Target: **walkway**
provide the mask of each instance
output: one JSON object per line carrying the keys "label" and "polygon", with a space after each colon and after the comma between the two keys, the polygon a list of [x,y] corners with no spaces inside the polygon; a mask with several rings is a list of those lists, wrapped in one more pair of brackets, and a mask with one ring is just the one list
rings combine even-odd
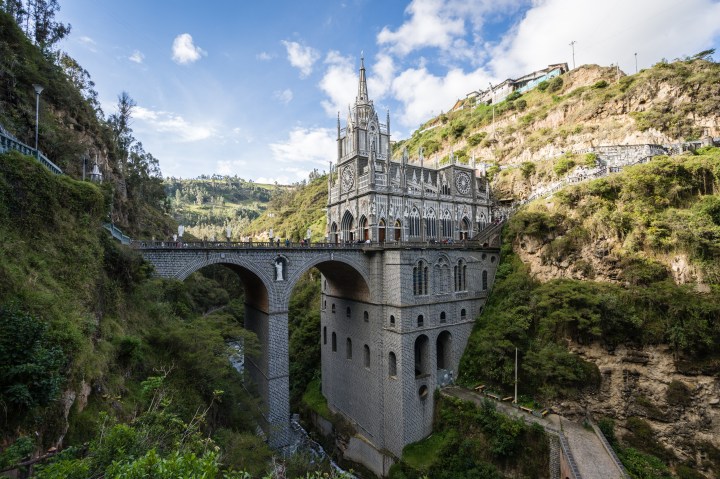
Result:
{"label": "walkway", "polygon": [[[496,406],[497,411],[508,416],[519,418],[526,422],[530,421],[540,425],[553,434],[560,432],[565,436],[572,461],[576,465],[578,474],[583,479],[626,479],[628,476],[607,448],[604,442],[593,429],[588,429],[584,426],[568,420],[556,414],[552,414],[542,418],[531,415],[514,408],[508,402],[492,401]],[[453,386],[442,389],[443,394],[481,405],[483,400],[488,400],[485,396],[457,386]]]}

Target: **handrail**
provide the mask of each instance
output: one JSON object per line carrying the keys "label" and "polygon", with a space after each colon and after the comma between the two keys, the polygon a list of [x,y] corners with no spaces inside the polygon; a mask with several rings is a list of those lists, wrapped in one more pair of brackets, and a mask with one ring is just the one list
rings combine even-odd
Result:
{"label": "handrail", "polygon": [[613,460],[620,471],[624,478],[629,479],[630,477],[626,469],[619,458],[604,434],[594,422],[588,420],[596,434],[600,439],[604,447]]}
{"label": "handrail", "polygon": [[0,154],[9,150],[15,150],[25,155],[35,157],[38,161],[49,169],[49,170],[58,175],[63,174],[63,171],[41,152],[21,142],[0,128]]}
{"label": "handrail", "polygon": [[126,245],[130,245],[133,241],[130,237],[126,235],[118,228],[114,224],[108,223],[104,223],[102,226],[111,233],[112,236],[122,244]]}

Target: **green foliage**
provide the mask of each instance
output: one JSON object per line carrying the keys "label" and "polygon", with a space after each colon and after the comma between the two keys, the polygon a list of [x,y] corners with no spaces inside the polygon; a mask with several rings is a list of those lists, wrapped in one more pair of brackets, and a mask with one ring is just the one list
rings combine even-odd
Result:
{"label": "green foliage", "polygon": [[319,374],[320,354],[320,277],[318,270],[312,269],[305,273],[298,281],[291,296],[288,315],[290,335],[289,344],[290,354],[293,359],[290,365],[290,382],[291,404],[295,406],[299,405],[302,396],[312,379]]}
{"label": "green foliage", "polygon": [[0,338],[0,402],[3,406],[5,418],[13,418],[17,415],[37,406],[45,406],[57,397],[62,381],[59,369],[65,364],[65,357],[59,345],[48,334],[47,325],[26,312],[19,309],[16,304],[0,305],[0,330],[2,334]]}
{"label": "green foliage", "polygon": [[549,85],[549,82],[547,81],[542,81],[536,87],[538,91],[544,92],[548,89]]}
{"label": "green foliage", "polygon": [[586,153],[583,157],[582,164],[583,166],[590,167],[595,167],[597,163],[598,158],[597,154],[593,153]]}
{"label": "green foliage", "polygon": [[422,145],[424,149],[424,154],[429,156],[435,153],[439,150],[441,146],[439,142],[436,140],[431,139],[426,141],[425,141]]}
{"label": "green foliage", "polygon": [[597,89],[601,89],[606,88],[610,85],[609,84],[606,80],[600,80],[598,81],[592,85],[592,88]]}
{"label": "green foliage", "polygon": [[521,164],[520,167],[521,173],[522,171],[523,178],[527,179],[531,176],[536,172],[536,168],[535,163],[527,161]]}
{"label": "green foliage", "polygon": [[554,164],[553,169],[556,175],[561,176],[569,171],[576,166],[576,164],[573,158],[566,156],[562,156],[556,160]]}
{"label": "green foliage", "polygon": [[464,122],[456,121],[455,121],[451,123],[450,130],[452,134],[454,139],[460,138],[463,134],[467,126]]}
{"label": "green foliage", "polygon": [[619,451],[618,456],[630,475],[632,479],[671,479],[672,476],[666,465],[658,458],[641,452],[634,448],[628,447]]}
{"label": "green foliage", "polygon": [[548,81],[548,85],[547,90],[550,93],[554,93],[560,91],[562,88],[564,83],[562,77],[558,76],[559,77],[555,77]]}

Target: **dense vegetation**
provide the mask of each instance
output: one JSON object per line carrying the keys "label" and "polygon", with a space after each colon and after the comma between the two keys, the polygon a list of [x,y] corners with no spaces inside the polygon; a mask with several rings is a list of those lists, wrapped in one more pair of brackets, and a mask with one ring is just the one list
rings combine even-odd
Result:
{"label": "dense vegetation", "polygon": [[[45,22],[53,23],[52,18],[58,7],[56,0],[31,1],[9,0],[0,3],[0,126],[26,144],[34,146],[35,126],[35,94],[32,84],[39,84],[45,87],[40,98],[39,125],[39,149],[68,175],[75,178],[82,178],[83,159],[88,159],[89,167],[97,159],[104,177],[109,200],[112,204],[112,220],[130,234],[147,236],[165,234],[173,230],[172,220],[163,214],[167,207],[158,160],[143,149],[142,144],[133,137],[130,126],[134,104],[128,93],[119,93],[117,112],[106,117],[100,108],[90,75],[72,58],[61,52],[52,50],[52,43],[38,38],[34,28],[29,38],[18,26],[18,21],[26,19],[27,12]],[[45,8],[50,12],[48,18],[36,12]],[[29,23],[22,21],[22,25],[33,25],[34,20]]]}
{"label": "dense vegetation", "polygon": [[390,479],[414,479],[424,477],[436,479],[462,479],[516,477],[546,478],[548,473],[549,443],[541,426],[528,424],[518,419],[512,419],[497,412],[493,403],[486,401],[479,406],[452,398],[438,396],[436,403],[436,418],[432,435],[422,441],[407,446],[403,452],[402,461],[391,469]]}

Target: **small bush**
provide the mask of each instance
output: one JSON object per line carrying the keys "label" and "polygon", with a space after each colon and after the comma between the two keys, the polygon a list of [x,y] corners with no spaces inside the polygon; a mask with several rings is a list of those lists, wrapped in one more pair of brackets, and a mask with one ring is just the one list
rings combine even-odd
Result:
{"label": "small bush", "polygon": [[485,132],[481,132],[472,135],[468,138],[467,143],[468,141],[469,146],[473,147],[478,145],[479,144],[487,137],[487,133]]}
{"label": "small bush", "polygon": [[571,158],[564,156],[555,161],[553,168],[554,172],[559,176],[563,175],[569,171],[576,166],[575,161]]}
{"label": "small bush", "polygon": [[688,407],[692,402],[692,394],[687,385],[682,382],[674,379],[668,386],[666,393],[666,399],[668,403],[673,406],[677,406]]}
{"label": "small bush", "polygon": [[537,89],[540,91],[545,91],[548,89],[549,85],[548,81],[542,81],[537,85]]}
{"label": "small bush", "polygon": [[607,81],[605,80],[600,80],[593,84],[592,87],[594,89],[600,89],[605,88],[609,85]]}
{"label": "small bush", "polygon": [[527,179],[533,174],[534,174],[536,170],[536,165],[532,162],[524,162],[520,165],[520,169],[524,178]]}
{"label": "small bush", "polygon": [[562,88],[564,83],[562,78],[560,77],[555,77],[548,82],[548,86],[547,88],[548,92],[553,93],[560,91]]}

